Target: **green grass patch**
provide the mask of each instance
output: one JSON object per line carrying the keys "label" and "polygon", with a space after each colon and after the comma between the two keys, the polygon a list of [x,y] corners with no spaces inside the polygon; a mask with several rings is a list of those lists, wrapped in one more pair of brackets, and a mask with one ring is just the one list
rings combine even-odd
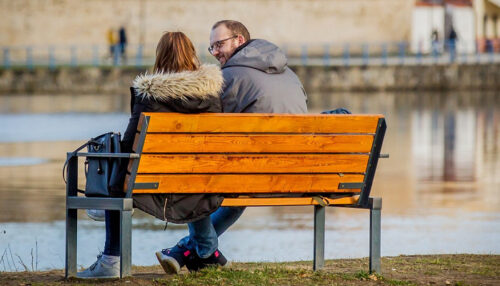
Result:
{"label": "green grass patch", "polygon": [[342,259],[325,261],[325,267],[319,271],[312,271],[312,261],[305,261],[274,263],[242,263],[234,262],[230,268],[208,268],[191,274],[184,269],[179,275],[166,275],[160,265],[150,266],[133,266],[133,277],[107,280],[103,279],[85,280],[72,278],[67,280],[63,278],[64,270],[54,270],[43,272],[34,271],[20,272],[0,272],[0,285],[106,285],[240,285],[458,285],[500,285],[500,255],[476,255],[465,254],[461,255],[416,255],[392,257],[383,257],[382,262],[382,274],[368,273],[368,259]]}

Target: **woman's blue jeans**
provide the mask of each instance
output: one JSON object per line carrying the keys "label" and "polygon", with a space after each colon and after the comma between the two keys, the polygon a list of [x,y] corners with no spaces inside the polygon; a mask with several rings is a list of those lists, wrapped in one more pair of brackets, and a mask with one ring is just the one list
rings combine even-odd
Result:
{"label": "woman's blue jeans", "polygon": [[[206,217],[192,223],[188,223],[189,235],[183,238],[178,242],[178,246],[184,247],[191,250],[195,250],[199,257],[206,258],[210,256],[218,247],[218,237],[228,229],[231,225],[235,223],[242,214],[246,207],[220,207],[217,211]],[[111,255],[120,256],[120,215],[119,211],[107,211],[105,220],[106,226],[106,238],[104,250],[104,255]]]}
{"label": "woman's blue jeans", "polygon": [[179,246],[184,247],[191,250],[195,250],[200,258],[208,258],[218,247],[218,237],[227,230],[230,226],[234,224],[242,214],[246,207],[221,207],[209,216],[194,222],[188,223],[189,235],[181,239],[178,243]]}

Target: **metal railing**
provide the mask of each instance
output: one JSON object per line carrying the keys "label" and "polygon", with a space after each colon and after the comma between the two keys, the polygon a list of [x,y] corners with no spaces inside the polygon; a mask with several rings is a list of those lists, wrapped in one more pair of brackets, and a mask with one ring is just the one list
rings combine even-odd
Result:
{"label": "metal railing", "polygon": [[[424,65],[457,63],[466,64],[487,64],[500,62],[500,41],[496,40],[494,44],[485,48],[480,46],[480,42],[470,43],[459,42],[456,44],[452,43],[436,42],[426,49],[419,48],[412,53],[409,42],[353,43],[296,44],[283,44],[279,45],[286,54],[291,65],[349,66],[392,65]],[[47,67],[51,69],[61,66],[79,67],[84,66],[108,67],[117,66],[148,67],[153,65],[155,56],[155,44],[140,45],[131,43],[122,50],[118,44],[112,47],[101,45],[86,45],[12,46],[1,47],[3,55],[0,67],[7,69],[14,67],[26,67],[30,69],[37,67]],[[217,62],[208,52],[206,44],[196,45],[198,54],[202,62]],[[485,52],[477,52],[482,49]]]}

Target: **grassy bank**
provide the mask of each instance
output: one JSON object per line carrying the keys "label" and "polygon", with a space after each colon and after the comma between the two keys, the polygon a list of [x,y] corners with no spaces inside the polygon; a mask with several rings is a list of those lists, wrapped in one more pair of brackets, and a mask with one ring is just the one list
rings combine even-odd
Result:
{"label": "grassy bank", "polygon": [[500,285],[500,255],[475,255],[462,254],[458,255],[424,255],[389,257],[382,258],[382,275],[366,273],[368,266],[368,259],[351,259],[327,260],[324,270],[312,272],[312,262],[262,263],[232,263],[232,267],[223,269],[206,269],[196,273],[183,272],[179,275],[165,275],[160,266],[142,267],[133,267],[133,277],[123,279],[105,280],[95,280],[63,279],[63,270],[56,270],[44,272],[0,272],[0,285],[67,285],[71,284],[94,285],[192,285],[359,285]]}

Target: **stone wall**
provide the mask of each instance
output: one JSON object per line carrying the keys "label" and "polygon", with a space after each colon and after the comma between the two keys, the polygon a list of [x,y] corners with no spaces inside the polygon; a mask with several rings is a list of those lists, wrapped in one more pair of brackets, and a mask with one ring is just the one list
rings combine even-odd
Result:
{"label": "stone wall", "polygon": [[279,44],[288,43],[307,43],[312,44],[354,42],[397,41],[409,39],[412,9],[415,0],[210,0],[186,0],[182,1],[164,0],[87,0],[83,1],[69,0],[0,0],[0,46],[7,45],[15,46],[24,45],[91,45],[96,44],[107,45],[106,31],[110,28],[126,27],[130,44],[143,43],[155,45],[164,31],[182,30],[198,45],[207,44],[211,25],[220,19],[233,19],[242,21],[249,29],[253,37],[269,39]]}
{"label": "stone wall", "polygon": [[[303,83],[308,93],[319,92],[350,91],[399,91],[440,90],[493,90],[500,91],[500,64],[492,65],[442,65],[432,66],[342,67],[298,66],[292,67]],[[78,68],[62,67],[51,70],[45,68],[0,70],[0,94],[53,93],[78,94],[120,94],[125,95],[129,93],[128,89],[136,75],[146,71],[141,69],[129,68],[122,69],[116,68],[110,68],[82,67]]]}
{"label": "stone wall", "polygon": [[294,68],[308,91],[404,91],[410,91],[465,90],[500,90],[500,64],[462,65],[454,64],[456,65],[416,65],[394,66],[379,66],[337,67],[308,67],[302,66]]}

